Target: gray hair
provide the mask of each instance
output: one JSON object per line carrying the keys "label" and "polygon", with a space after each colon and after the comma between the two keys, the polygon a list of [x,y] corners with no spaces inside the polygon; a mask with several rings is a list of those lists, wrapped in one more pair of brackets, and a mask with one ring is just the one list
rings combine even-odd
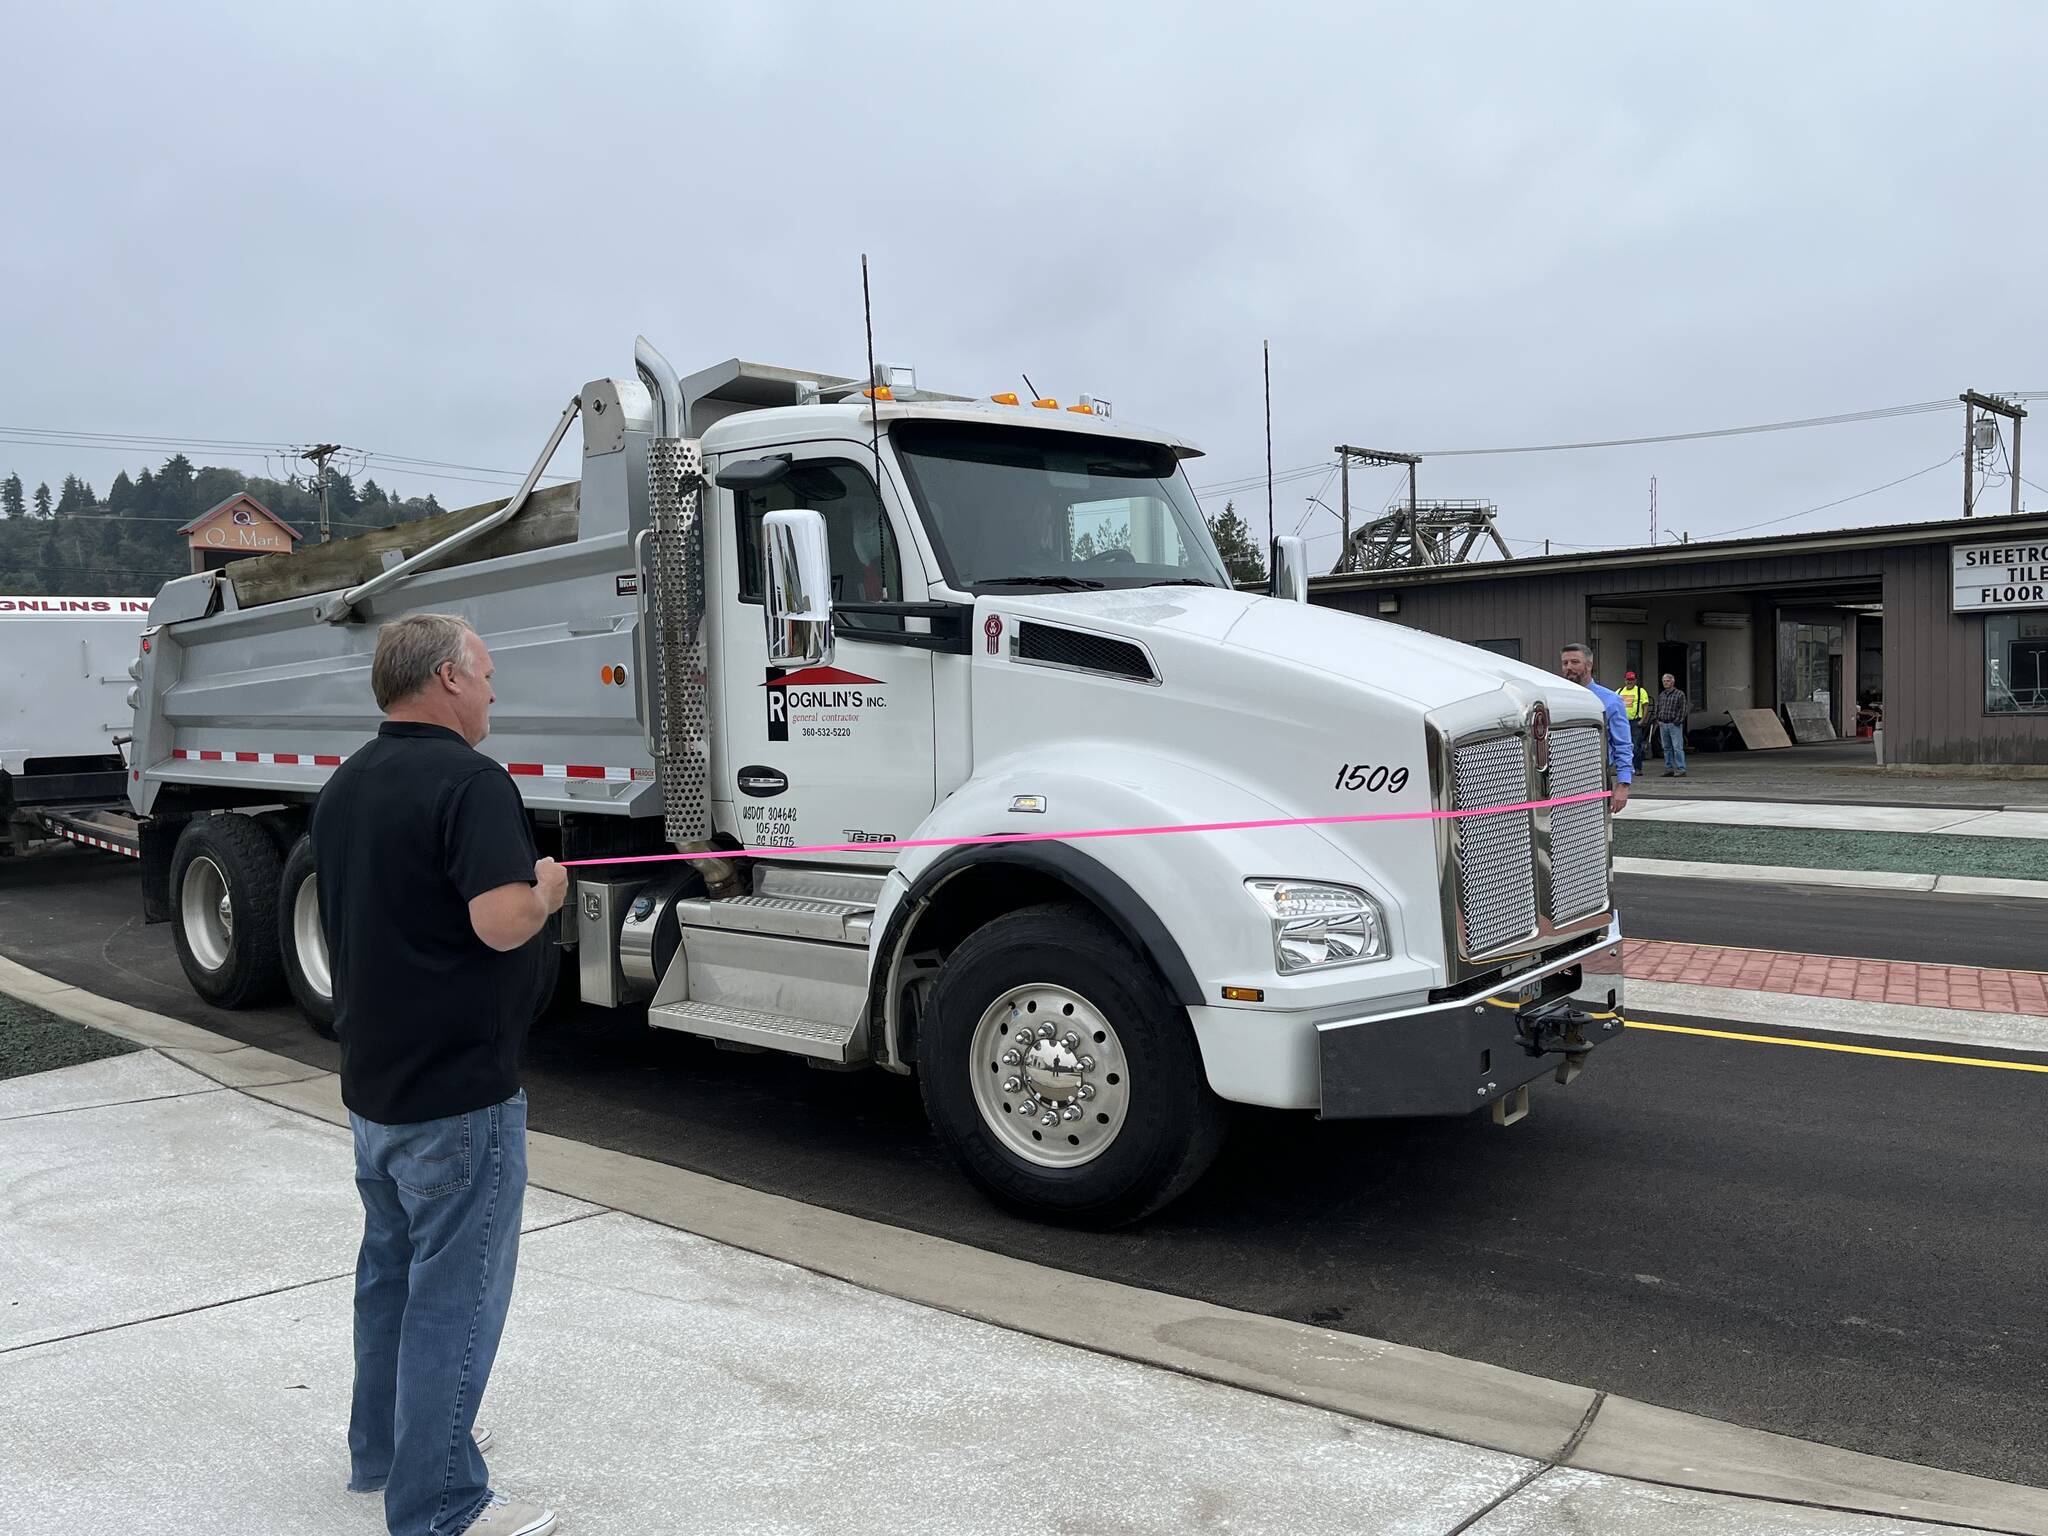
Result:
{"label": "gray hair", "polygon": [[1590,659],[1594,653],[1589,643],[1581,641],[1573,641],[1565,644],[1560,648],[1561,652],[1576,652]]}
{"label": "gray hair", "polygon": [[379,632],[371,670],[372,691],[379,709],[384,711],[424,689],[446,665],[453,664],[466,675],[470,666],[466,640],[475,632],[467,619],[449,614],[413,613],[385,624]]}

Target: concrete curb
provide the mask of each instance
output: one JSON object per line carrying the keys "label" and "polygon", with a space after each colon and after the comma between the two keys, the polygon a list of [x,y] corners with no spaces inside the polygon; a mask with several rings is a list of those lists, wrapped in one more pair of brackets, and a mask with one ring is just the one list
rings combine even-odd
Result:
{"label": "concrete curb", "polygon": [[[1034,1336],[1364,1420],[1591,1472],[1689,1489],[2031,1536],[2048,1536],[2048,1492],[1853,1452],[1614,1397],[1591,1389],[1375,1339],[1248,1313],[1062,1271],[753,1190],[653,1161],[539,1133],[528,1144],[534,1185],[909,1301]],[[204,1076],[269,1103],[335,1124],[347,1125],[336,1075],[80,990],[0,958],[0,989],[64,1016],[162,1050]]]}
{"label": "concrete curb", "polygon": [[1612,862],[1616,874],[1729,881],[1747,883],[1766,883],[2048,900],[2048,881],[1900,872],[1814,869],[1792,866],[1770,866],[1687,860],[1672,860],[1617,856]]}
{"label": "concrete curb", "polygon": [[1750,989],[1631,979],[1627,983],[1627,1003],[1630,1016],[1701,1018],[1725,1023],[1748,1024],[2026,1052],[2048,1052],[2048,1017],[1868,1001]]}

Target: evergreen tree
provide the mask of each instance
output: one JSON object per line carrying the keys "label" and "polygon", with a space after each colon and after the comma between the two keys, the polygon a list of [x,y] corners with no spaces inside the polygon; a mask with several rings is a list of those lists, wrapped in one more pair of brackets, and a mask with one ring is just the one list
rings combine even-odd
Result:
{"label": "evergreen tree", "polygon": [[60,495],[55,507],[56,516],[63,516],[90,510],[94,504],[94,496],[90,485],[75,475],[68,474],[64,477]]}
{"label": "evergreen tree", "polygon": [[107,502],[107,509],[117,517],[126,517],[132,515],[138,510],[136,484],[125,471],[120,472],[110,486]]}
{"label": "evergreen tree", "polygon": [[52,515],[52,499],[49,486],[45,482],[39,484],[34,494],[35,516],[39,519],[49,519]]}
{"label": "evergreen tree", "polygon": [[1222,515],[1209,519],[1211,531],[1232,580],[1240,584],[1265,580],[1267,573],[1264,552],[1260,549],[1248,524],[1234,511],[1234,502],[1227,502]]}
{"label": "evergreen tree", "polygon": [[197,501],[194,467],[183,454],[177,454],[167,460],[155,476],[157,511],[164,516],[174,518],[181,523],[189,520],[205,509]]}
{"label": "evergreen tree", "polygon": [[18,473],[10,472],[4,481],[0,481],[0,512],[8,519],[21,519],[25,514],[24,488]]}

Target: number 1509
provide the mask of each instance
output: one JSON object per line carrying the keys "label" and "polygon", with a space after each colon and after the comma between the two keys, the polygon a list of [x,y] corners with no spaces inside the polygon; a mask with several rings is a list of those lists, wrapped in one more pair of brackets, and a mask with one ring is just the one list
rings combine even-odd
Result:
{"label": "number 1509", "polygon": [[1338,770],[1334,787],[1339,790],[1394,793],[1404,789],[1410,778],[1410,771],[1404,767],[1392,768],[1362,764],[1342,764]]}

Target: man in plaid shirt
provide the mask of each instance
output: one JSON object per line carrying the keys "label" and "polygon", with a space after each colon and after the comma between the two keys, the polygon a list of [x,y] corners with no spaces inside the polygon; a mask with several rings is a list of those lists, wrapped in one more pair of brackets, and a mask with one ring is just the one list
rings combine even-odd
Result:
{"label": "man in plaid shirt", "polygon": [[1664,777],[1688,777],[1685,754],[1685,732],[1691,708],[1687,694],[1677,686],[1674,675],[1666,672],[1661,679],[1662,686],[1651,707],[1651,719],[1659,733],[1666,765]]}

